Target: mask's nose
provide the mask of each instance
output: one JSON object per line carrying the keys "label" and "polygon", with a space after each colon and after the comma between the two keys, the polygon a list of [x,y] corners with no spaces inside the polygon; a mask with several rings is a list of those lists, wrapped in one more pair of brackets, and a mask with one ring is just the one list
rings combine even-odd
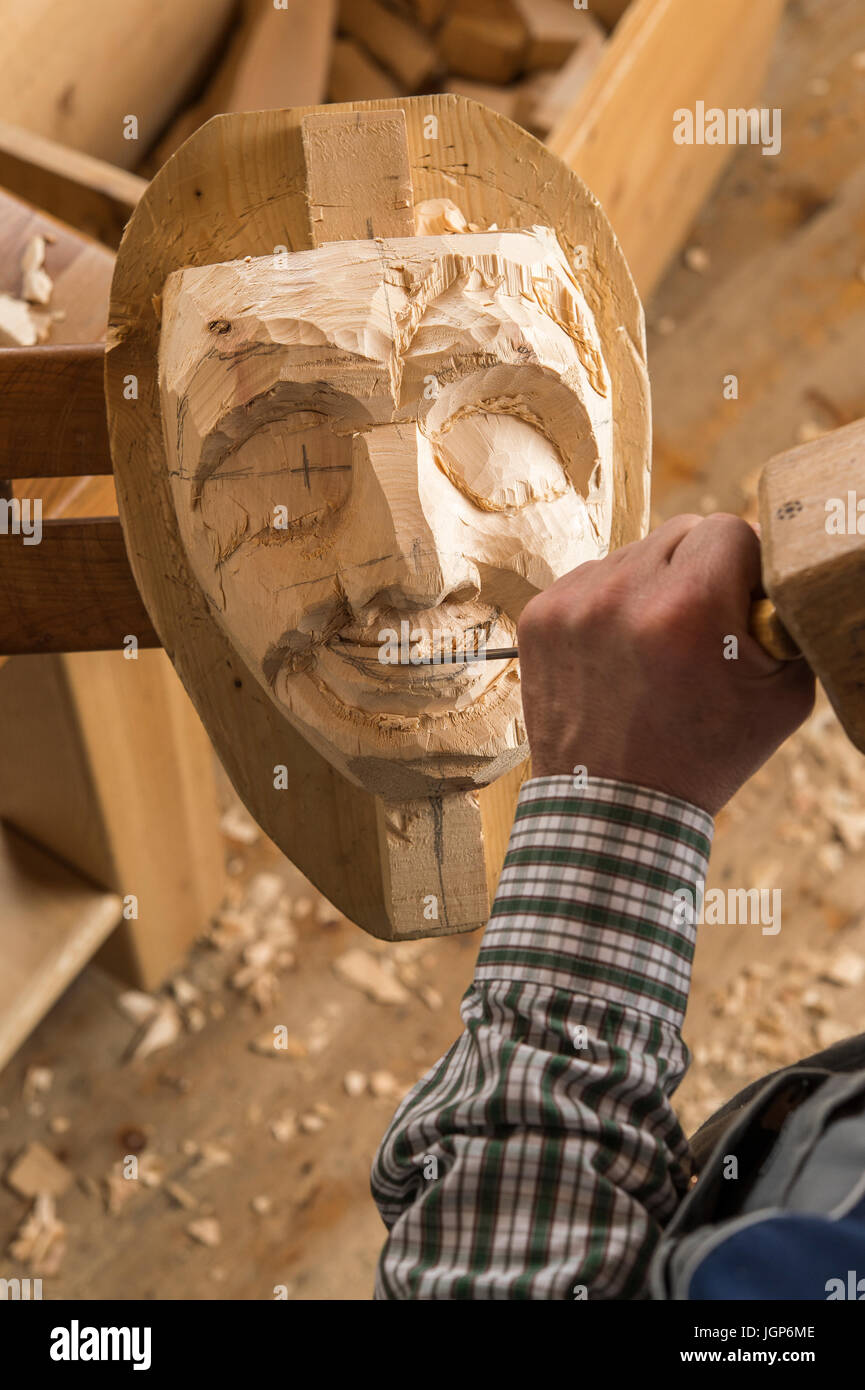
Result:
{"label": "mask's nose", "polygon": [[465,602],[477,597],[481,586],[478,570],[459,550],[461,524],[455,512],[453,488],[437,467],[428,440],[414,424],[404,423],[375,427],[354,439],[351,515],[340,567],[340,580],[355,613],[370,605],[418,611],[434,608],[446,601]]}

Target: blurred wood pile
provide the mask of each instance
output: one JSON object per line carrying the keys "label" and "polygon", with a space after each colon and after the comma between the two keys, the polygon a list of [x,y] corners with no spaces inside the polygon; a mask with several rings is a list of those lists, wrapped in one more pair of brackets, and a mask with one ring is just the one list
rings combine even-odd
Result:
{"label": "blurred wood pile", "polygon": [[575,99],[598,62],[608,30],[626,8],[626,0],[604,0],[588,9],[576,9],[570,0],[387,0],[341,0],[338,23],[328,82],[328,99],[335,102],[410,94],[434,89],[454,92],[475,99],[524,126],[543,139]]}
{"label": "blurred wood pile", "polygon": [[383,99],[432,91],[452,91],[477,100],[513,119],[543,139],[571,105],[597,64],[609,29],[627,8],[627,0],[596,0],[590,10],[575,8],[571,0],[351,0],[285,1],[279,10],[269,0],[245,0],[239,22],[222,49],[198,99],[171,124],[140,170],[151,175],[198,125],[217,112],[331,102]]}

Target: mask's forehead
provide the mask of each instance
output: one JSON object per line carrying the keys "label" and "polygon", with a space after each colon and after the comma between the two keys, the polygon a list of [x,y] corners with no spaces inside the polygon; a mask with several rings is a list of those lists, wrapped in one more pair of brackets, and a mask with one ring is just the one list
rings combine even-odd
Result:
{"label": "mask's forehead", "polygon": [[176,366],[175,353],[226,351],[242,328],[245,341],[267,338],[284,346],[314,349],[325,344],[381,362],[388,359],[400,337],[414,326],[406,322],[416,304],[421,310],[461,278],[468,294],[519,296],[521,290],[541,288],[550,278],[559,279],[575,294],[580,294],[554,236],[544,228],[529,232],[475,233],[366,242],[337,242],[312,250],[178,270],[169,277],[165,289],[160,360],[169,368]]}
{"label": "mask's forehead", "polygon": [[271,407],[315,393],[327,410],[343,408],[323,398],[328,390],[362,403],[365,420],[375,424],[428,399],[426,373],[464,376],[498,356],[515,362],[535,360],[559,374],[572,373],[577,357],[585,369],[587,394],[605,395],[600,347],[593,321],[554,234],[538,227],[532,231],[473,233],[362,242],[336,242],[314,250],[183,269],[170,275],[164,294],[159,375],[166,421],[176,413],[185,442],[178,435],[177,448],[191,465],[194,439],[203,440],[256,397],[277,392]]}

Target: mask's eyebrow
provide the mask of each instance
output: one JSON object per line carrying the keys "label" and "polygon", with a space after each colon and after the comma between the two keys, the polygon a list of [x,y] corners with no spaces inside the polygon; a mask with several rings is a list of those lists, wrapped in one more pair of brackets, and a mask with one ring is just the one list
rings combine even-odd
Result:
{"label": "mask's eyebrow", "polygon": [[204,482],[223,463],[239,450],[262,429],[274,423],[285,423],[287,430],[291,429],[293,416],[315,416],[319,418],[305,424],[295,421],[295,432],[300,433],[316,424],[329,425],[350,415],[360,428],[372,421],[371,413],[357,398],[332,386],[328,381],[278,382],[271,388],[254,396],[248,401],[230,408],[219,417],[204,440],[195,466],[191,473],[185,472],[183,462],[183,445],[184,425],[189,406],[189,391],[179,399],[177,409],[177,439],[178,476],[193,482],[197,502]]}

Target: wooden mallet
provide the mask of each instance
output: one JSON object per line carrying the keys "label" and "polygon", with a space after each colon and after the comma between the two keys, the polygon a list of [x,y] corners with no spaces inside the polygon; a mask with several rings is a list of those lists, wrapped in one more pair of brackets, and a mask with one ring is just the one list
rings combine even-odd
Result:
{"label": "wooden mallet", "polygon": [[773,458],[762,472],[759,488],[759,513],[763,553],[763,585],[768,598],[753,605],[750,630],[770,654],[785,660],[803,656],[822,684],[841,723],[854,745],[865,753],[865,486],[857,493],[865,478],[865,423],[864,419]]}

